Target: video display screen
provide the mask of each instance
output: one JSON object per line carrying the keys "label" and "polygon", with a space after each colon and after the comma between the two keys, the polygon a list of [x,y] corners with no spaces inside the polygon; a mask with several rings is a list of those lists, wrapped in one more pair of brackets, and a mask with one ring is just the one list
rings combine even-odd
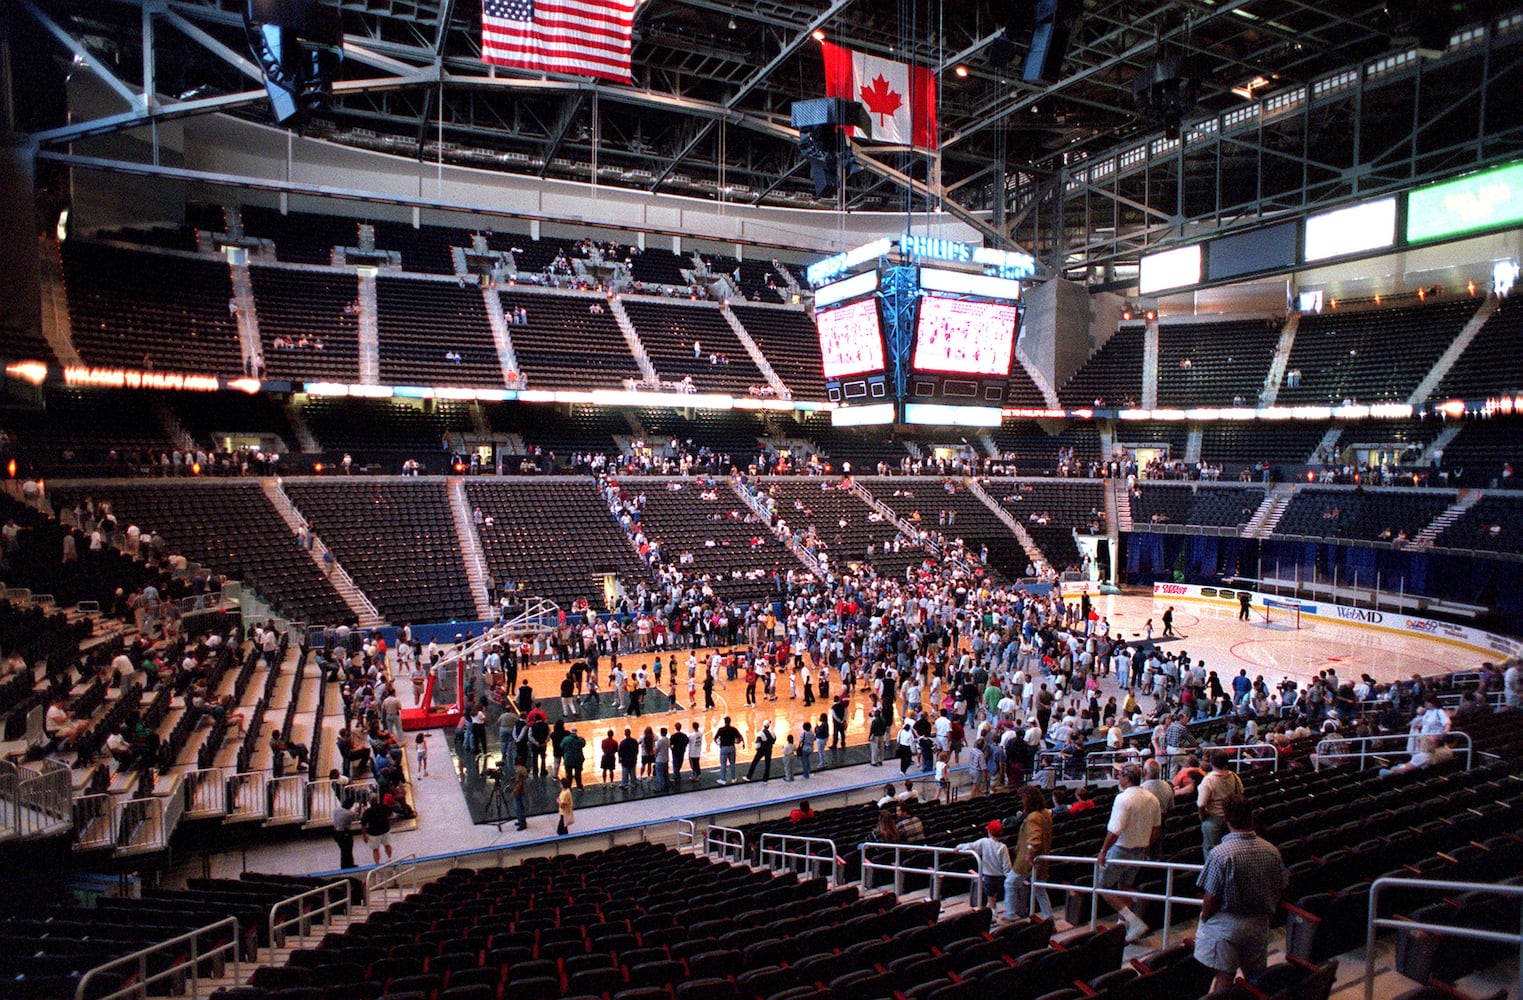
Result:
{"label": "video display screen", "polygon": [[918,314],[912,367],[920,371],[996,377],[1009,375],[1019,313],[1016,303],[965,300],[926,295],[921,298]]}
{"label": "video display screen", "polygon": [[817,312],[816,319],[825,378],[838,378],[883,370],[885,366],[883,336],[875,298],[868,298],[847,305]]}

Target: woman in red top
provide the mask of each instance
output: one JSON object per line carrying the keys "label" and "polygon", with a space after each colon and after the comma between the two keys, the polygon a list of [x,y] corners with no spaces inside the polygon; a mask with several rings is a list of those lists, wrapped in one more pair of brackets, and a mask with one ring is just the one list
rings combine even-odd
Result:
{"label": "woman in red top", "polygon": [[799,804],[790,813],[790,822],[796,824],[804,820],[813,818],[815,814],[810,805],[809,800],[801,800]]}

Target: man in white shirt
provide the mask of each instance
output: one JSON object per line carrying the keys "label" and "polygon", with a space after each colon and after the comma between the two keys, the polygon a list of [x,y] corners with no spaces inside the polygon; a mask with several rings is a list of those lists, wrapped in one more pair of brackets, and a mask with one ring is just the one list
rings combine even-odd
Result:
{"label": "man in white shirt", "polygon": [[[1138,868],[1126,862],[1144,860],[1158,838],[1162,824],[1162,815],[1157,798],[1142,787],[1142,768],[1136,764],[1129,764],[1122,768],[1119,777],[1120,794],[1114,800],[1105,838],[1099,854],[1098,888],[1107,889],[1135,885]],[[1132,943],[1147,935],[1149,927],[1130,908],[1131,896],[1119,893],[1103,893],[1102,898],[1115,909],[1128,927],[1126,942]]]}
{"label": "man in white shirt", "polygon": [[1503,676],[1505,701],[1508,708],[1523,709],[1523,665],[1523,661],[1514,659],[1508,667]]}

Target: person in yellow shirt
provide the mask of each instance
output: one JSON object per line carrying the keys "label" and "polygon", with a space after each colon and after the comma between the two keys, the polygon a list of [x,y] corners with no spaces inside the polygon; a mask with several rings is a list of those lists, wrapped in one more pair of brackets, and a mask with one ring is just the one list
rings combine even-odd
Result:
{"label": "person in yellow shirt", "polygon": [[572,783],[570,777],[563,777],[560,782],[562,787],[557,799],[557,807],[559,815],[557,834],[561,836],[566,836],[574,822],[574,807],[571,787]]}

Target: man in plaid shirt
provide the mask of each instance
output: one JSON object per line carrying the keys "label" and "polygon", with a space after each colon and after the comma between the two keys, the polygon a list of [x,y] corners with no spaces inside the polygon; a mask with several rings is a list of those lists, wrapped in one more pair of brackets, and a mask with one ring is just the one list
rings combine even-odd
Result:
{"label": "man in plaid shirt", "polygon": [[1223,801],[1223,811],[1230,832],[1211,851],[1197,882],[1203,893],[1201,917],[1196,936],[1195,958],[1216,972],[1212,991],[1228,989],[1238,968],[1251,980],[1266,968],[1269,926],[1289,879],[1278,849],[1255,835],[1253,809],[1244,795],[1232,794]]}

